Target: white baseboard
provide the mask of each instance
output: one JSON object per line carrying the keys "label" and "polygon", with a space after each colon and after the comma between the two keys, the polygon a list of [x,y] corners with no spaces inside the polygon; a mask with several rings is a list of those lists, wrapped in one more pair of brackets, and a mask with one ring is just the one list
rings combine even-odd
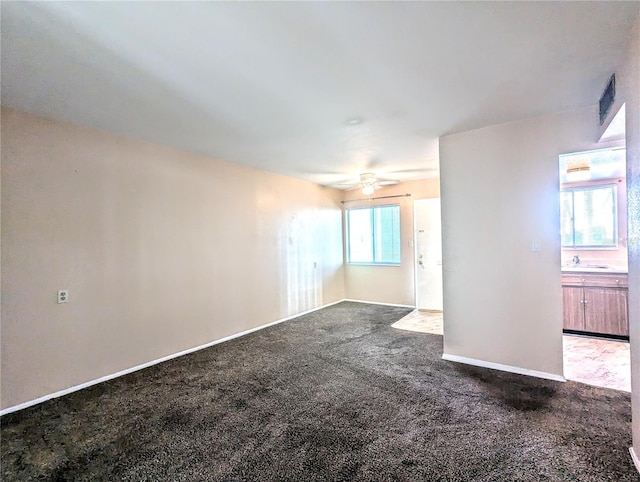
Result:
{"label": "white baseboard", "polygon": [[545,379],[562,382],[566,382],[566,380],[563,376],[550,373],[533,370],[490,362],[487,361],[452,355],[446,353],[441,356],[445,360],[476,366],[493,369]]}
{"label": "white baseboard", "polygon": [[371,304],[389,306],[396,307],[409,308],[414,309],[417,307],[410,305],[397,304],[380,302],[362,300],[352,299],[345,299],[341,301],[358,302],[356,303]]}
{"label": "white baseboard", "polygon": [[629,450],[634,464],[638,472],[640,473],[640,459],[635,452],[634,448],[630,446]]}
{"label": "white baseboard", "polygon": [[191,353],[207,348],[220,343],[244,336],[251,333],[307,314],[339,303],[346,300],[341,300],[327,304],[284,318],[235,334],[220,339],[154,360],[108,375],[43,396],[2,410],[0,410],[0,417],[4,415],[24,409],[52,399],[60,397],[121,376]]}

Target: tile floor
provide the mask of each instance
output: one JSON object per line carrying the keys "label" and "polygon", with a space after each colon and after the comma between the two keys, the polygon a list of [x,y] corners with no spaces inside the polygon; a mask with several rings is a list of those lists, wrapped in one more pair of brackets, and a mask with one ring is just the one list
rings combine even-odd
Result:
{"label": "tile floor", "polygon": [[591,337],[570,335],[563,335],[565,378],[583,383],[631,392],[630,370],[630,346],[628,342]]}
{"label": "tile floor", "polygon": [[439,335],[443,335],[443,314],[440,312],[432,312],[415,310],[392,325],[392,327],[399,329]]}
{"label": "tile floor", "polygon": [[[582,383],[631,392],[630,375],[630,351],[628,342],[573,335],[563,335],[564,357],[564,368],[565,376],[568,380],[577,381]],[[395,328],[439,335],[443,334],[443,313],[415,310],[391,326]]]}

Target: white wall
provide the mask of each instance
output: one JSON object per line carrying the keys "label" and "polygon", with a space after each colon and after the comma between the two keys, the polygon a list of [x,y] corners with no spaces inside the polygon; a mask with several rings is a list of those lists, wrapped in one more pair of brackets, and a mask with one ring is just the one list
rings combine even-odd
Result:
{"label": "white wall", "polygon": [[625,59],[616,72],[616,100],[609,116],[600,130],[605,129],[621,105],[625,102],[626,116],[627,191],[628,231],[629,293],[630,336],[631,352],[632,404],[633,418],[632,426],[633,434],[633,450],[635,454],[637,467],[640,472],[640,15],[631,33]]}
{"label": "white wall", "polygon": [[[447,136],[440,139],[441,187],[443,232],[444,317],[444,356],[450,358],[462,358],[469,362],[492,363],[520,369],[536,371],[552,377],[562,376],[562,311],[560,266],[558,154],[593,149],[597,134],[597,111],[595,107],[578,112],[543,116]],[[531,252],[531,245],[534,239],[541,242],[540,252]]]}
{"label": "white wall", "polygon": [[[385,187],[374,192],[373,197],[394,195],[411,194],[411,197],[406,197],[368,201],[345,202],[344,208],[373,205],[394,204],[400,204],[401,236],[401,266],[381,266],[345,265],[345,285],[346,297],[350,299],[415,306],[414,266],[415,260],[415,251],[412,245],[414,238],[413,218],[414,220],[413,203],[415,199],[439,198],[439,182],[437,178],[407,182]],[[359,190],[345,191],[344,199],[348,201],[367,197]]]}
{"label": "white wall", "polygon": [[630,261],[629,265],[630,291],[629,295],[631,352],[633,408],[633,445],[637,466],[640,472],[640,17],[635,26],[626,63],[629,74],[625,80],[624,95],[627,100],[626,113],[627,155],[628,205],[631,213],[628,224]]}
{"label": "white wall", "polygon": [[[2,109],[2,351],[1,408],[5,408],[286,317],[344,298],[341,192],[302,181],[76,126]],[[57,289],[70,289],[70,303],[56,304]]]}

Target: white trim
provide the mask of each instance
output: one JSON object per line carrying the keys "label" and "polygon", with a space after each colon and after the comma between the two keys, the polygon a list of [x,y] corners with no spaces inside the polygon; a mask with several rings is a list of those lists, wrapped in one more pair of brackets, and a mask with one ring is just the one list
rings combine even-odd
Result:
{"label": "white trim", "polygon": [[418,258],[418,240],[417,233],[418,235],[417,222],[417,214],[416,203],[425,199],[414,199],[412,207],[413,211],[413,226],[412,224],[413,232],[413,257],[414,255],[413,264],[414,292],[414,299],[415,309],[419,309],[419,297],[418,290],[419,292],[418,279],[418,270],[416,261]]}
{"label": "white trim", "polygon": [[416,307],[411,305],[397,304],[381,302],[370,301],[353,299],[345,299],[341,301],[343,301],[354,302],[366,304],[382,305],[387,306],[398,307],[415,309]]}
{"label": "white trim", "polygon": [[634,464],[639,473],[640,473],[640,458],[637,456],[633,447],[630,447],[629,450]]}
{"label": "white trim", "polygon": [[556,381],[562,382],[566,382],[566,380],[563,376],[550,373],[544,372],[512,366],[500,364],[492,362],[447,354],[446,353],[442,355],[442,359],[449,361],[498,370],[524,375]]}
{"label": "white trim", "polygon": [[154,365],[191,353],[210,347],[214,345],[235,339],[259,330],[296,318],[327,307],[346,301],[343,299],[287,317],[232,335],[201,345],[153,360],[118,372],[111,374],[43,396],[33,400],[0,410],[0,417],[4,415],[30,407],[54,398],[57,398],[89,387]]}

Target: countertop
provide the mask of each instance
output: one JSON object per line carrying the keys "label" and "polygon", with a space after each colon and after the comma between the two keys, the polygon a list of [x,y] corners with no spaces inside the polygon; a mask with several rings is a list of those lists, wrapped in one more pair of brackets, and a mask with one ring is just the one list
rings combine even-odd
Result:
{"label": "countertop", "polygon": [[628,268],[614,266],[600,267],[596,265],[579,265],[577,266],[571,265],[569,266],[562,266],[561,269],[562,272],[571,273],[584,273],[607,274],[628,274]]}

